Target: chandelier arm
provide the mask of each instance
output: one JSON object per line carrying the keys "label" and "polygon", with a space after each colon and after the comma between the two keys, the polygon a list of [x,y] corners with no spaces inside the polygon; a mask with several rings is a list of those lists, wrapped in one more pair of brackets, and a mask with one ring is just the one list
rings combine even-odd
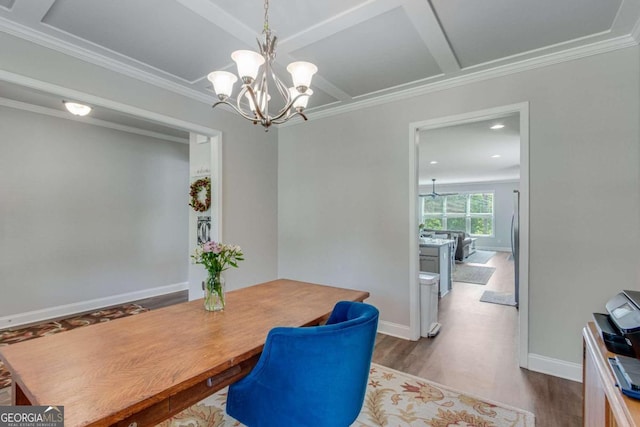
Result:
{"label": "chandelier arm", "polygon": [[[242,101],[244,95],[247,91],[247,89],[248,85],[243,85],[236,99],[236,110],[241,112],[242,114],[241,115],[246,118],[252,120],[257,120],[254,113],[249,109],[248,113],[245,108],[241,105],[241,99]],[[251,115],[249,114],[253,114],[253,116]]]}
{"label": "chandelier arm", "polygon": [[292,99],[289,91],[286,85],[282,81],[275,73],[271,68],[271,74],[273,81],[274,81],[279,92],[285,102],[285,106],[271,119],[273,120],[279,120],[283,118],[282,122],[288,120],[290,116],[290,110],[293,104],[298,98],[298,96]]}
{"label": "chandelier arm", "polygon": [[261,82],[261,96],[264,100],[264,111],[261,111],[261,106],[256,105],[256,110],[261,112],[260,116],[262,119],[267,121],[267,126],[270,124],[271,120],[269,113],[269,93],[268,76],[271,71],[270,62],[270,58],[266,56],[264,65],[264,69]]}
{"label": "chandelier arm", "polygon": [[293,105],[293,102],[291,102],[286,105],[272,118],[272,122],[276,122],[274,121],[279,120],[284,117],[284,121],[288,120],[291,116],[290,114],[292,105]]}
{"label": "chandelier arm", "polygon": [[[292,111],[291,109],[294,103],[302,96],[310,96],[307,94],[299,94],[290,100],[276,116],[272,118],[272,121],[279,120],[288,113]],[[281,123],[296,115],[301,115],[306,118],[302,112],[297,111],[294,113],[286,116]]]}
{"label": "chandelier arm", "polygon": [[272,123],[276,124],[280,124],[284,123],[297,115],[301,116],[306,122],[308,120],[306,116],[303,112],[299,112],[297,111],[294,113],[289,115],[285,118],[280,120],[273,120]]}
{"label": "chandelier arm", "polygon": [[226,100],[221,100],[223,101],[219,101],[214,104],[213,104],[212,108],[214,108],[219,105],[222,104],[226,105],[230,107],[244,118],[251,121],[256,122],[256,118],[254,117],[248,116],[243,110],[238,108],[234,105]]}
{"label": "chandelier arm", "polygon": [[[266,91],[266,79],[264,74],[256,86],[257,92],[249,85],[245,86],[245,92],[249,94],[253,103],[255,109],[254,114],[257,116],[256,119],[260,119],[262,122],[271,120],[269,116],[269,95]],[[264,96],[265,106],[265,111],[262,111],[262,109],[256,93],[260,93],[263,98]]]}
{"label": "chandelier arm", "polygon": [[272,78],[276,84],[278,90],[280,94],[284,99],[285,100],[285,104],[289,104],[291,97],[289,91],[287,87],[278,77],[273,70],[271,70],[271,74]]}
{"label": "chandelier arm", "polygon": [[245,93],[247,89],[247,87],[246,85],[242,85],[241,89],[236,98],[236,102],[238,106],[239,109],[240,107],[240,102],[243,98],[243,96]]}

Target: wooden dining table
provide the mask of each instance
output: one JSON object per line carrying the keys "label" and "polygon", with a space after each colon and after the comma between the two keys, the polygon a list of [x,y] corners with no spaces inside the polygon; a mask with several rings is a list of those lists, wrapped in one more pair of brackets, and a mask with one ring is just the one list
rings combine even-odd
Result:
{"label": "wooden dining table", "polygon": [[201,299],[178,304],[136,315],[15,344],[0,348],[0,358],[13,375],[12,395],[13,403],[19,405],[49,405],[64,406],[65,426],[101,426],[112,425],[136,427],[156,424],[191,406],[209,395],[245,376],[257,362],[269,331],[276,326],[299,327],[321,324],[328,317],[337,301],[362,301],[370,296],[368,292],[320,285],[285,279],[281,279],[228,292],[225,311],[211,312],[205,310]]}

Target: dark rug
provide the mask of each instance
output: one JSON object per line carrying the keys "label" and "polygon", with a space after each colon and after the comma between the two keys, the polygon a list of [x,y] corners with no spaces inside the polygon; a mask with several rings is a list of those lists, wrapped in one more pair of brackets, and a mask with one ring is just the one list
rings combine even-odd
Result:
{"label": "dark rug", "polygon": [[[118,307],[109,308],[94,312],[75,316],[55,321],[51,321],[13,330],[9,329],[0,331],[0,346],[4,346],[40,337],[54,334],[98,323],[110,321],[116,319],[149,311],[149,309],[136,304],[126,304]],[[12,382],[9,371],[5,369],[4,365],[0,360],[0,389],[10,386]]]}
{"label": "dark rug", "polygon": [[464,262],[469,263],[477,263],[484,264],[490,260],[497,253],[493,251],[476,250],[475,252],[464,259]]}
{"label": "dark rug", "polygon": [[506,292],[500,292],[488,290],[483,293],[480,301],[483,302],[498,304],[512,306],[516,306],[514,294]]}
{"label": "dark rug", "polygon": [[452,276],[452,280],[458,282],[463,282],[484,285],[486,285],[496,269],[494,267],[476,266],[463,263],[464,264],[456,264]]}

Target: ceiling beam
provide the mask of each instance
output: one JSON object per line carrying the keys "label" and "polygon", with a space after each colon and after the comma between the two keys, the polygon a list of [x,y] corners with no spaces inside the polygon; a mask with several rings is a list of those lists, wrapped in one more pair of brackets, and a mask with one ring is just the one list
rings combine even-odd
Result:
{"label": "ceiling beam", "polygon": [[16,1],[10,11],[17,21],[34,27],[40,24],[42,20],[55,2],[55,0],[42,0],[27,2]]}
{"label": "ceiling beam", "polygon": [[460,72],[461,67],[453,51],[437,17],[430,1],[422,0],[405,0],[403,6],[409,18],[413,24],[420,37],[439,66],[442,72],[447,74]]}
{"label": "ceiling beam", "polygon": [[371,19],[401,6],[403,2],[400,0],[369,0],[359,5],[342,12],[326,20],[312,26],[285,39],[281,40],[279,45],[287,52],[292,52],[319,41]]}
{"label": "ceiling beam", "polygon": [[611,28],[611,32],[616,35],[622,35],[631,34],[635,39],[640,25],[640,20],[638,17],[640,13],[640,2],[629,0],[623,0],[612,24]]}
{"label": "ceiling beam", "polygon": [[237,38],[243,42],[251,46],[256,45],[256,38],[257,34],[255,29],[251,29],[242,22],[209,0],[175,0],[180,4],[189,9],[198,15],[224,30],[224,31]]}

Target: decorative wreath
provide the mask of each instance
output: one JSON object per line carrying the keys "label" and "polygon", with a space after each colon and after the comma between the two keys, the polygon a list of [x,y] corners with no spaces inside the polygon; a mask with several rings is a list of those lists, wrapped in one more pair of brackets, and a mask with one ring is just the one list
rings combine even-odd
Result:
{"label": "decorative wreath", "polygon": [[[209,177],[205,177],[197,180],[192,183],[190,187],[190,194],[191,200],[189,204],[196,212],[203,212],[207,211],[210,207],[211,203],[211,181]],[[205,198],[204,203],[198,198],[202,190],[205,190]]]}

